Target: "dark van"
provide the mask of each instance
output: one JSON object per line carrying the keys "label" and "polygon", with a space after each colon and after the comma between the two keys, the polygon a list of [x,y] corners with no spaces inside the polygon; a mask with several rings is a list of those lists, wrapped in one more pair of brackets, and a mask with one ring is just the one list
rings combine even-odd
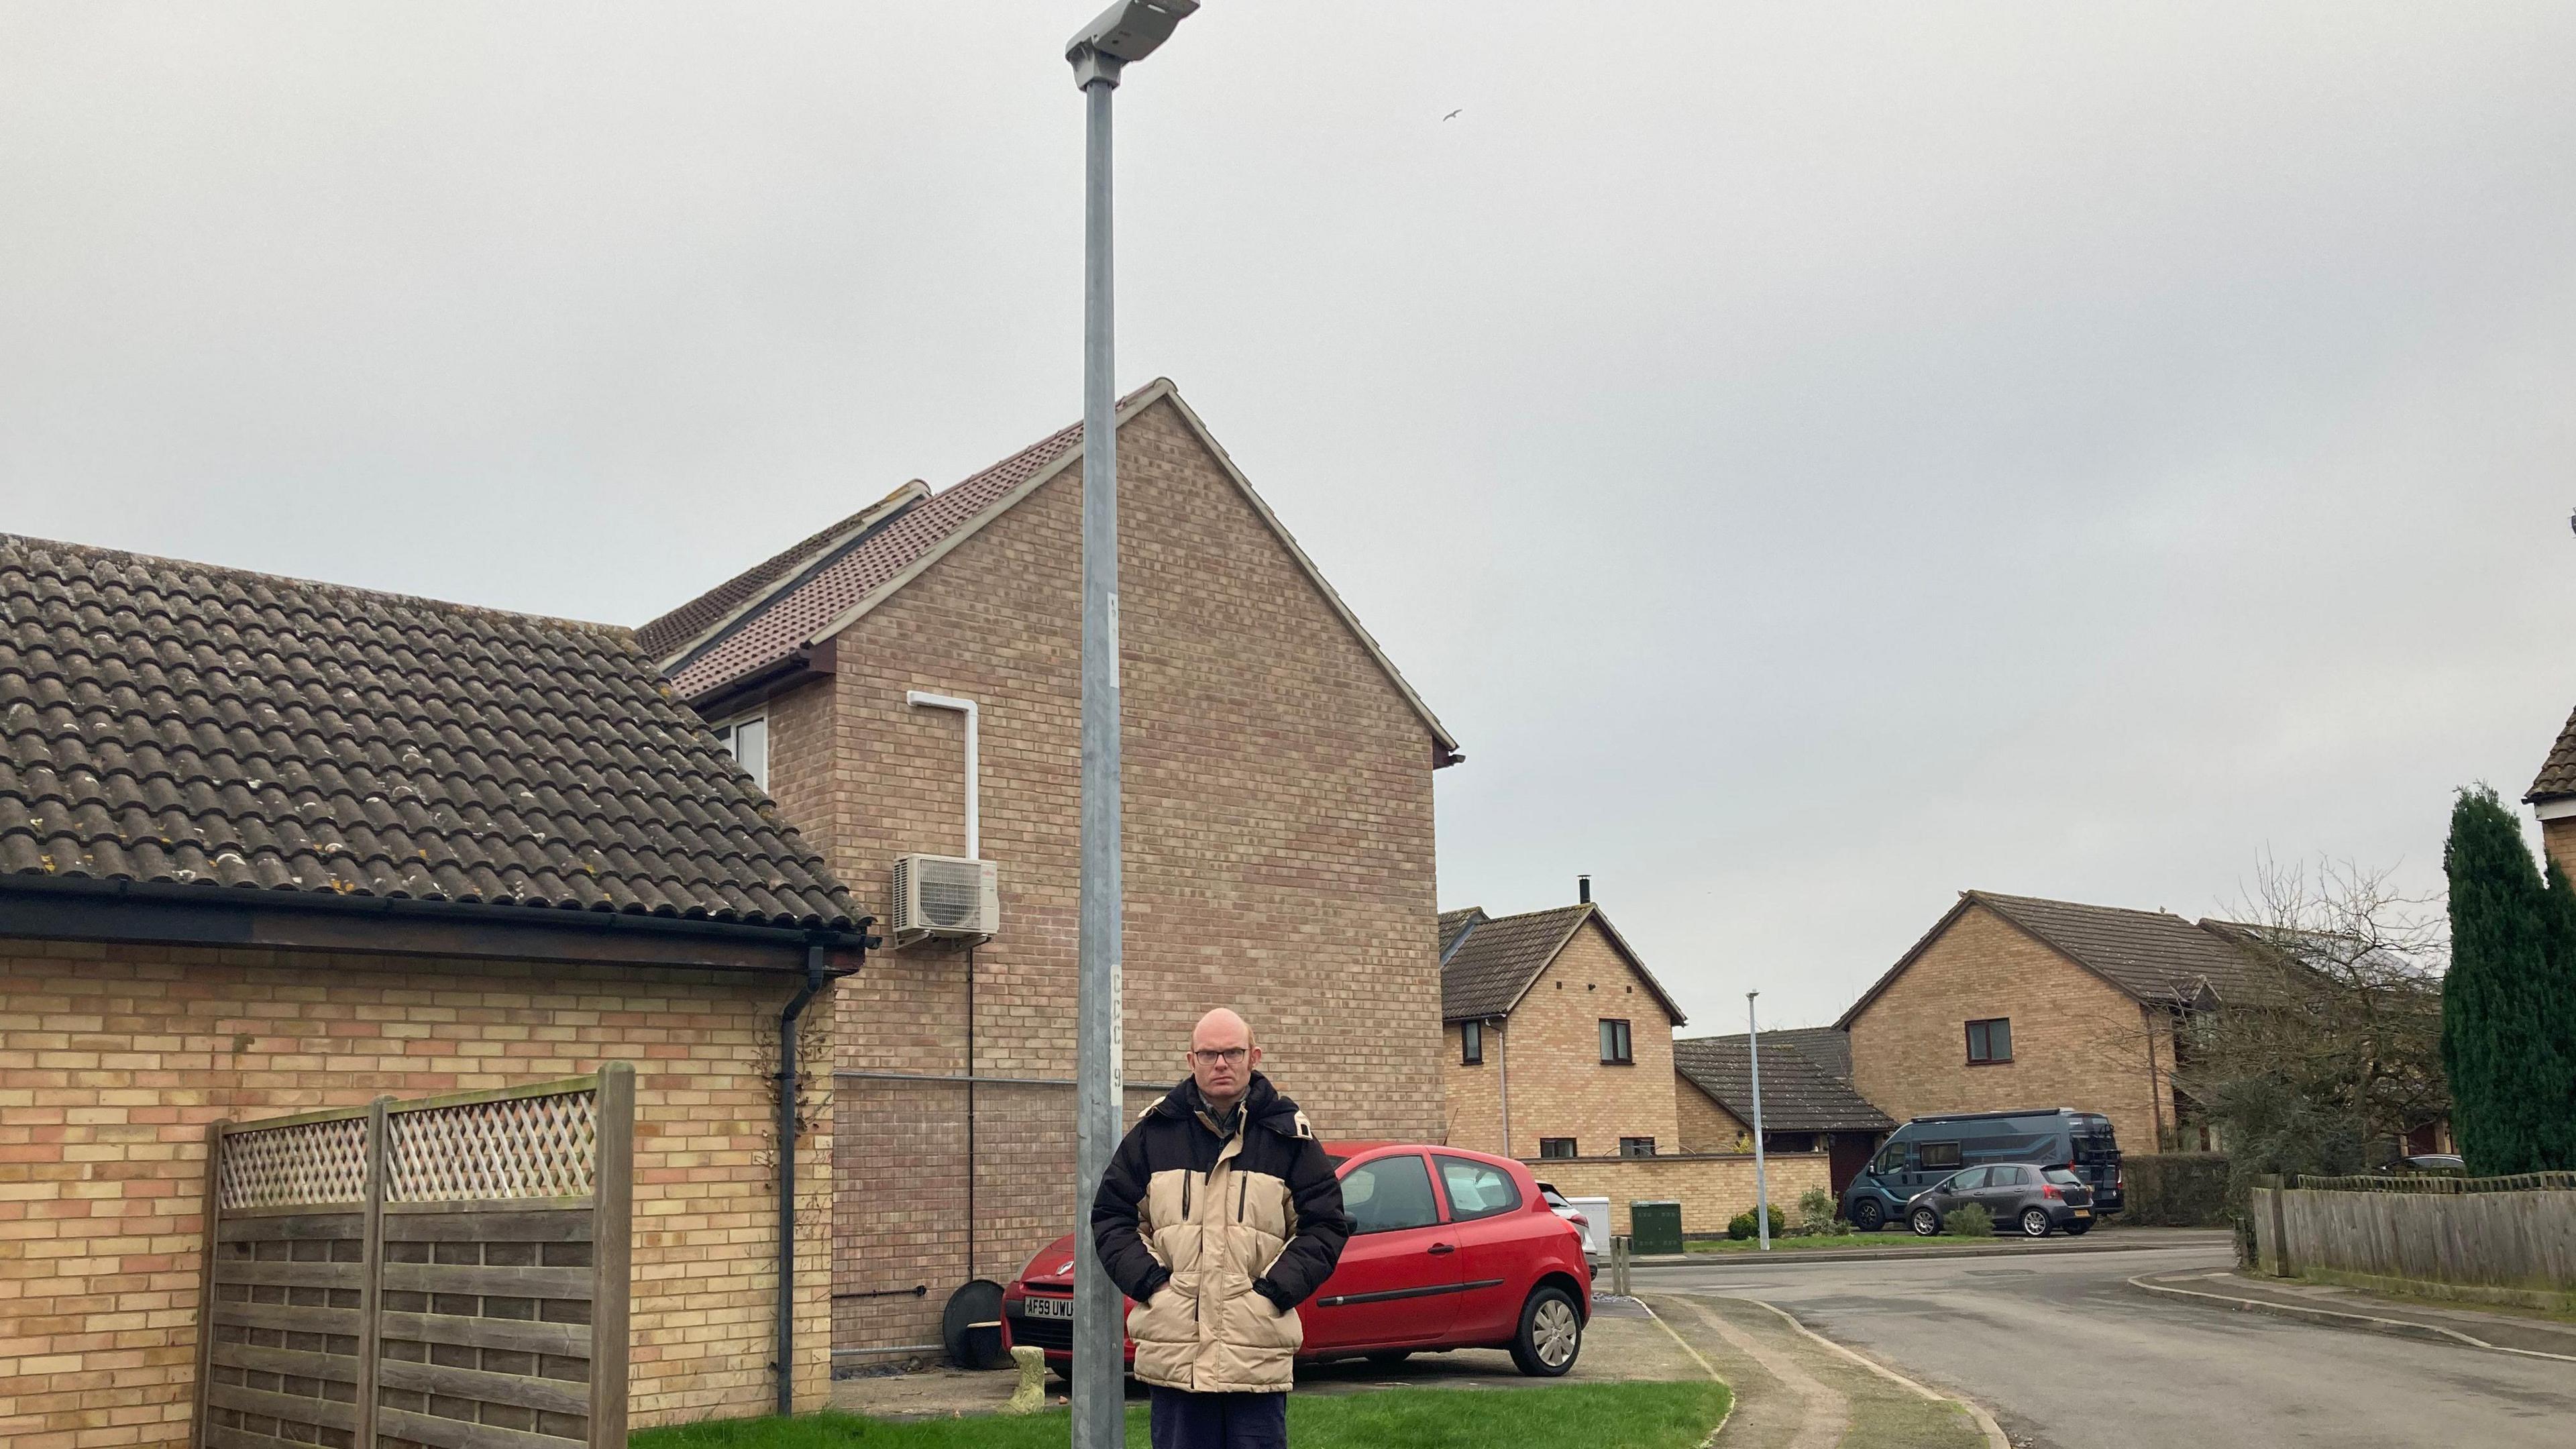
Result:
{"label": "dark van", "polygon": [[1905,1220],[1905,1205],[1915,1196],[1965,1167],[2007,1162],[2069,1167],[2091,1187],[2095,1210],[2106,1218],[2124,1206],[2121,1160],[2110,1121],[2101,1114],[2058,1108],[1917,1117],[1900,1126],[1845,1190],[1841,1212],[1858,1230],[1871,1231]]}

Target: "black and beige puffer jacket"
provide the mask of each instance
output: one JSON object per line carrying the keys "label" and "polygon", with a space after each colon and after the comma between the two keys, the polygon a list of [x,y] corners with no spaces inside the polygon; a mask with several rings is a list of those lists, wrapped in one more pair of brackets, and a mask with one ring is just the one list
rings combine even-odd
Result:
{"label": "black and beige puffer jacket", "polygon": [[1330,1276],[1351,1230],[1336,1178],[1303,1113],[1257,1072],[1251,1078],[1234,1136],[1220,1138],[1191,1081],[1184,1081],[1141,1117],[1122,1142],[1105,1174],[1090,1216],[1095,1247],[1111,1278],[1136,1305],[1127,1316],[1136,1376],[1149,1383],[1196,1392],[1268,1392],[1288,1390],[1303,1331],[1295,1309]]}

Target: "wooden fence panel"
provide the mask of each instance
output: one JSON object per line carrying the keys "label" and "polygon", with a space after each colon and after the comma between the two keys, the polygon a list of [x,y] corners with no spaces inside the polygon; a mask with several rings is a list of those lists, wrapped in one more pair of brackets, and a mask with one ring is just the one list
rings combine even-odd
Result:
{"label": "wooden fence panel", "polygon": [[613,1062],[592,1078],[239,1124],[221,1123],[210,1133],[210,1192],[197,1443],[215,1449],[624,1449],[633,1070]]}
{"label": "wooden fence panel", "polygon": [[2437,1188],[2409,1191],[2366,1185],[2317,1187],[2293,1178],[2284,1186],[2256,1188],[2252,1201],[2259,1264],[2266,1272],[2291,1273],[2319,1270],[2460,1286],[2563,1294],[2576,1292],[2576,1186],[2542,1179],[2500,1190]]}

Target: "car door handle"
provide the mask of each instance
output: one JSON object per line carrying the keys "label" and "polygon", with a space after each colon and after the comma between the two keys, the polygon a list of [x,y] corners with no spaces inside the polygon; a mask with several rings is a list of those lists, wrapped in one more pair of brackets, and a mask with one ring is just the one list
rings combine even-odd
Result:
{"label": "car door handle", "polygon": [[1435,1243],[1427,1249],[1429,1255],[1444,1255],[1456,1251],[1454,1245],[1443,1243]]}

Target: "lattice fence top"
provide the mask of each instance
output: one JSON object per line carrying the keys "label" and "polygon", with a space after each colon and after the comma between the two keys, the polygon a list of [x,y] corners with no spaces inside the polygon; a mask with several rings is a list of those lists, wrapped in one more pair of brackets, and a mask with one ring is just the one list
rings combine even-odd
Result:
{"label": "lattice fence top", "polygon": [[2508,1192],[2576,1190],[2576,1171],[2546,1171],[2512,1176],[2476,1178],[2435,1174],[2394,1174],[2382,1176],[2333,1176],[2293,1175],[2280,1179],[2283,1185],[2291,1189],[2441,1195],[2463,1195]]}
{"label": "lattice fence top", "polygon": [[597,1148],[597,1093],[592,1089],[408,1110],[393,1115],[388,1121],[386,1202],[407,1203],[583,1196],[594,1191]]}
{"label": "lattice fence top", "polygon": [[364,1202],[367,1122],[363,1115],[233,1131],[224,1136],[219,1179],[220,1206],[226,1209]]}

